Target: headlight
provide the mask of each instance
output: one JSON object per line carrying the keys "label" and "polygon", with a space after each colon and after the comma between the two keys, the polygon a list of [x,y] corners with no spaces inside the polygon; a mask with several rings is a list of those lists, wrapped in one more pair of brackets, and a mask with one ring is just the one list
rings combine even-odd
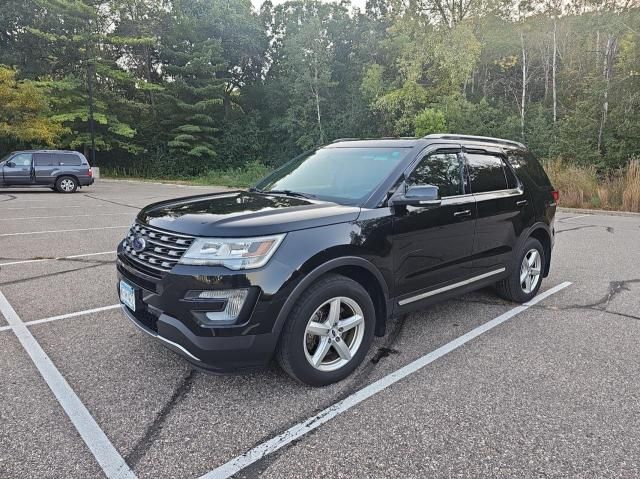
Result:
{"label": "headlight", "polygon": [[196,265],[220,265],[233,270],[252,269],[264,266],[275,252],[285,236],[284,234],[265,237],[230,239],[226,238],[196,238],[192,244],[182,257],[179,262],[183,264]]}

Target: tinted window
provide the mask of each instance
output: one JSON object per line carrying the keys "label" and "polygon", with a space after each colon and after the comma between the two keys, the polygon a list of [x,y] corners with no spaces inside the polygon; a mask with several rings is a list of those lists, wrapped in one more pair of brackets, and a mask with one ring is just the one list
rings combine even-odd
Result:
{"label": "tinted window", "polygon": [[485,154],[468,153],[466,154],[471,187],[472,193],[477,193],[507,189],[507,182],[502,161],[499,157]]}
{"label": "tinted window", "polygon": [[512,170],[507,165],[503,165],[505,175],[507,180],[507,185],[509,189],[517,188],[518,184],[517,178],[515,176]]}
{"label": "tinted window", "polygon": [[35,154],[34,157],[34,162],[35,166],[53,166],[58,164],[53,155],[49,154],[42,153],[40,154]]}
{"label": "tinted window", "polygon": [[318,198],[348,204],[358,204],[368,198],[377,186],[395,169],[399,166],[402,160],[410,150],[401,148],[343,147],[345,148],[324,148],[292,160],[257,184],[256,188],[262,191],[285,190],[312,195]]}
{"label": "tinted window", "polygon": [[74,154],[69,154],[57,153],[52,155],[56,158],[59,165],[78,166],[82,164],[80,157]]}
{"label": "tinted window", "polygon": [[538,161],[530,152],[521,150],[515,150],[508,153],[508,160],[511,165],[518,174],[523,173],[533,181],[538,186],[549,187],[551,184],[549,179],[540,163]]}
{"label": "tinted window", "polygon": [[22,153],[14,156],[10,161],[15,164],[15,165],[20,167],[29,166],[31,165],[32,157],[33,156],[29,153]]}
{"label": "tinted window", "polygon": [[458,195],[462,193],[461,166],[459,158],[456,153],[439,153],[430,155],[423,159],[413,172],[409,176],[406,183],[410,186],[417,185],[433,185],[439,188],[440,197],[445,197]]}

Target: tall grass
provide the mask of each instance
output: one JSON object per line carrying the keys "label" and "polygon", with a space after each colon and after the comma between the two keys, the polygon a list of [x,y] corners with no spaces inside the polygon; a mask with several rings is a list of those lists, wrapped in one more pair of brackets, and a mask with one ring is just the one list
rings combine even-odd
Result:
{"label": "tall grass", "polygon": [[202,175],[194,176],[181,176],[175,177],[170,175],[162,176],[152,174],[139,169],[113,168],[103,168],[101,173],[104,177],[113,178],[131,178],[149,180],[161,180],[172,181],[187,184],[225,186],[235,188],[244,188],[250,186],[271,172],[271,169],[257,161],[253,161],[242,167],[219,170],[211,170]]}
{"label": "tall grass", "polygon": [[557,160],[547,161],[544,166],[555,188],[560,191],[560,206],[579,208],[591,208],[640,212],[640,159],[631,159],[627,167],[607,175],[598,174],[595,168],[578,166]]}

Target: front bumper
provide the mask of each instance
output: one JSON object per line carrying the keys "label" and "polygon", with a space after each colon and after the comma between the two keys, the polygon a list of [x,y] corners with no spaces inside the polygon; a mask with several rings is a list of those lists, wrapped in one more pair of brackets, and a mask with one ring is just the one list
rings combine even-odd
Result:
{"label": "front bumper", "polygon": [[[160,341],[166,346],[200,368],[219,373],[240,372],[264,367],[270,360],[276,348],[279,332],[276,321],[289,289],[285,284],[291,273],[282,265],[274,261],[268,265],[269,271],[259,270],[249,273],[232,272],[224,268],[178,265],[170,272],[160,278],[151,277],[138,270],[130,263],[119,248],[117,263],[118,284],[122,280],[135,287],[138,292],[135,312],[122,304],[122,311],[138,328]],[[248,288],[249,294],[236,320],[229,324],[212,325],[203,323],[203,311],[215,308],[214,301],[185,301],[187,291]]]}

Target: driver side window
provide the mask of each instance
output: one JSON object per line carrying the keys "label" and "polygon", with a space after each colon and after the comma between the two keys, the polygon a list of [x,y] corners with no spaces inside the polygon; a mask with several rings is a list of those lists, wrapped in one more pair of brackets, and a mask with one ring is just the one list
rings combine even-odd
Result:
{"label": "driver side window", "polygon": [[455,196],[463,194],[462,170],[459,156],[455,153],[434,153],[422,159],[418,166],[415,168],[406,181],[407,186],[426,185],[433,185],[439,187],[439,194],[440,198]]}
{"label": "driver side window", "polygon": [[17,155],[12,158],[11,158],[10,162],[14,163],[17,167],[21,167],[30,166],[31,164],[32,158],[32,154],[23,153]]}

